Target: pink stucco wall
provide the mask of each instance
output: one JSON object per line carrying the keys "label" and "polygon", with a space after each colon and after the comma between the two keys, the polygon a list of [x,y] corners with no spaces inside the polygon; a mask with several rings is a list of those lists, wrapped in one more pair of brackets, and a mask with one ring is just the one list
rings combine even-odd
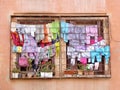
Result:
{"label": "pink stucco wall", "polygon": [[[119,50],[120,44],[120,34],[119,36],[120,30],[120,11],[119,7],[120,5],[119,0],[0,0],[0,90],[119,90],[120,82],[120,74],[119,76],[120,70],[119,68],[120,64],[120,48]],[[29,12],[36,13],[107,13],[110,17],[110,26],[112,38],[111,39],[111,65],[112,77],[108,79],[103,78],[95,79],[61,79],[41,80],[10,80],[9,77],[10,49],[10,32],[9,34],[10,28],[10,15],[11,15],[18,12],[23,13]]]}

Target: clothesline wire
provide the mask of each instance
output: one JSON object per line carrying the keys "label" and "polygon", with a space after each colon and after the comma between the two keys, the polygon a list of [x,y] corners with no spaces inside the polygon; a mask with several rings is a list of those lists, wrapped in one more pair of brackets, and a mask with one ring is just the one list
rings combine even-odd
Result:
{"label": "clothesline wire", "polygon": [[[120,42],[120,40],[115,40],[112,35],[112,31],[110,27],[111,26],[109,22],[109,32],[110,40],[116,42]],[[50,18],[49,21],[52,21]],[[13,26],[12,28],[14,28]],[[32,28],[32,27],[31,26],[31,28]],[[65,27],[64,26],[64,28],[65,28]],[[70,28],[70,27],[69,26],[69,28]]]}

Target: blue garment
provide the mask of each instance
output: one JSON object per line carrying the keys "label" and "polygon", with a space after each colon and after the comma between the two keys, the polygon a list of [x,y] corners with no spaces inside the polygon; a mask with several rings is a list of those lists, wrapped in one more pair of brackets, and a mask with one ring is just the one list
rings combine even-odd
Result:
{"label": "blue garment", "polygon": [[65,40],[63,41],[68,42],[68,28],[69,24],[63,21],[61,21],[61,37]]}
{"label": "blue garment", "polygon": [[105,47],[100,48],[90,52],[92,63],[96,62],[95,61],[95,56],[97,60],[97,62],[101,62],[101,56],[104,56],[106,61],[106,64],[108,64],[110,55],[110,47],[109,46],[105,46]]}
{"label": "blue garment", "polygon": [[106,64],[108,64],[110,55],[110,47],[109,46],[105,46],[104,49],[104,54],[106,62]]}
{"label": "blue garment", "polygon": [[96,62],[95,61],[95,56],[97,61],[97,62],[101,62],[101,57],[100,53],[95,51],[92,51],[90,52],[92,63]]}

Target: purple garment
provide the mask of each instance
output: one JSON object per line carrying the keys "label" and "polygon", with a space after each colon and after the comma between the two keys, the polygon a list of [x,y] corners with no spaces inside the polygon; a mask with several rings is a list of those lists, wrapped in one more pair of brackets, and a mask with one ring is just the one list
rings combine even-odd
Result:
{"label": "purple garment", "polygon": [[36,52],[37,46],[37,44],[33,37],[31,35],[27,35],[27,39],[25,39],[23,47],[23,52]]}
{"label": "purple garment", "polygon": [[76,37],[74,33],[69,33],[68,36],[68,40],[76,39]]}
{"label": "purple garment", "polygon": [[70,40],[69,43],[69,45],[75,47],[80,45],[80,41],[78,40]]}
{"label": "purple garment", "polygon": [[86,50],[86,49],[85,45],[83,45],[79,46],[81,45],[77,46],[76,45],[75,50],[78,52],[82,52]]}

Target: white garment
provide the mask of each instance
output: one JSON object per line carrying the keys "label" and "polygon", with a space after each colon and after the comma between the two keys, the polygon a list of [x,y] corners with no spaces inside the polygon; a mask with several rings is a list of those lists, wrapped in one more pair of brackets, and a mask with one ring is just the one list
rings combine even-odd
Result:
{"label": "white garment", "polygon": [[99,62],[95,62],[95,63],[94,67],[95,65],[94,70],[98,70],[99,66]]}
{"label": "white garment", "polygon": [[14,32],[16,31],[16,24],[18,23],[14,22],[11,22],[11,31]]}
{"label": "white garment", "polygon": [[86,52],[82,52],[81,55],[82,57],[86,57],[89,58],[90,56],[90,52],[88,51],[84,51]]}
{"label": "white garment", "polygon": [[35,39],[38,43],[39,41],[44,39],[44,26],[42,25],[36,25],[36,30],[35,35],[36,33]]}
{"label": "white garment", "polygon": [[75,59],[73,57],[71,60],[71,64],[74,65],[75,65]]}

